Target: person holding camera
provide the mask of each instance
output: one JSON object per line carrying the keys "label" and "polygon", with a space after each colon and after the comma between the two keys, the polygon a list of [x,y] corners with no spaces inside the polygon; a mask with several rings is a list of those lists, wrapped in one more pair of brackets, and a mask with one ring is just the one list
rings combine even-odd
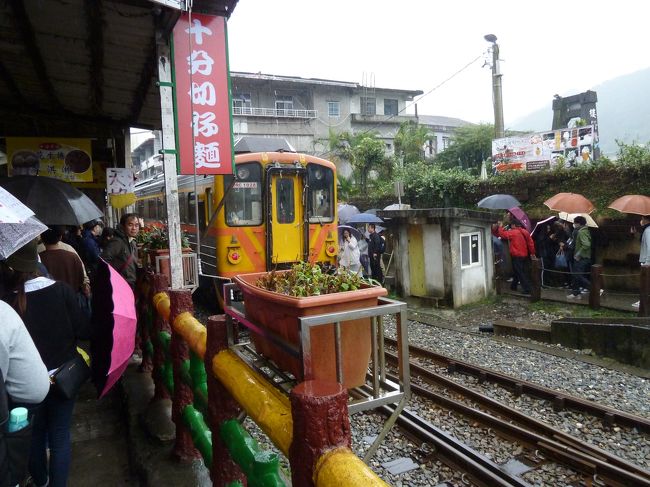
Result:
{"label": "person holding camera", "polygon": [[340,257],[340,266],[344,269],[348,270],[354,273],[358,273],[361,267],[360,260],[360,252],[357,239],[352,235],[349,229],[343,229],[343,239]]}

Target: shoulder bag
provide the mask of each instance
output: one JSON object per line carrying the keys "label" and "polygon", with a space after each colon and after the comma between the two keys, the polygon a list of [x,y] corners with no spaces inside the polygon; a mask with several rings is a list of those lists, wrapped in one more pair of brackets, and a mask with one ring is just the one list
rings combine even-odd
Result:
{"label": "shoulder bag", "polygon": [[71,399],[75,397],[83,383],[90,378],[90,369],[84,358],[77,352],[75,352],[75,357],[66,362],[50,375],[50,381],[54,389],[62,396],[67,399]]}

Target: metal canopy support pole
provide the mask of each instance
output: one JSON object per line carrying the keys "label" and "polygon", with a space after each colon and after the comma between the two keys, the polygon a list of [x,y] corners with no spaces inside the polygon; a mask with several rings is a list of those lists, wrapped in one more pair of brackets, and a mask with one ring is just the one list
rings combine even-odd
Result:
{"label": "metal canopy support pole", "polygon": [[183,285],[182,252],[178,194],[174,113],[172,75],[172,66],[169,46],[164,38],[157,46],[158,69],[161,106],[163,161],[165,184],[165,192],[167,215],[167,223],[169,239],[171,282],[170,283],[172,289],[181,289]]}

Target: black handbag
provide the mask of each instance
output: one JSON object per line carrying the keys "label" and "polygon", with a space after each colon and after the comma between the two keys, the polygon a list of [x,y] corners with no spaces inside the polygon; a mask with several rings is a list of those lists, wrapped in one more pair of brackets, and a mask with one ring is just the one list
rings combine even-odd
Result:
{"label": "black handbag", "polygon": [[65,398],[68,399],[75,397],[80,388],[90,377],[90,368],[84,359],[79,353],[75,352],[76,357],[66,362],[53,373],[50,376],[50,381],[54,389]]}

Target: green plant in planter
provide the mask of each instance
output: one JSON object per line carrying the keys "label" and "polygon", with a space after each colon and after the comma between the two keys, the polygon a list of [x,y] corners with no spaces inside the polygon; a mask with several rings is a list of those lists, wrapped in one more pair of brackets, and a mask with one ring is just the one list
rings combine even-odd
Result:
{"label": "green plant in planter", "polygon": [[304,297],[356,290],[360,289],[364,284],[369,284],[361,275],[345,271],[335,274],[324,273],[320,266],[306,262],[296,263],[289,271],[279,273],[274,270],[266,274],[257,281],[256,285],[264,289],[296,297]]}
{"label": "green plant in planter", "polygon": [[[142,243],[144,248],[153,250],[168,249],[169,247],[169,237],[167,227],[163,226],[152,226],[147,226],[138,234],[139,240],[136,238],[137,243]],[[182,231],[181,234],[181,246],[185,248],[189,247],[189,240],[186,232]]]}

